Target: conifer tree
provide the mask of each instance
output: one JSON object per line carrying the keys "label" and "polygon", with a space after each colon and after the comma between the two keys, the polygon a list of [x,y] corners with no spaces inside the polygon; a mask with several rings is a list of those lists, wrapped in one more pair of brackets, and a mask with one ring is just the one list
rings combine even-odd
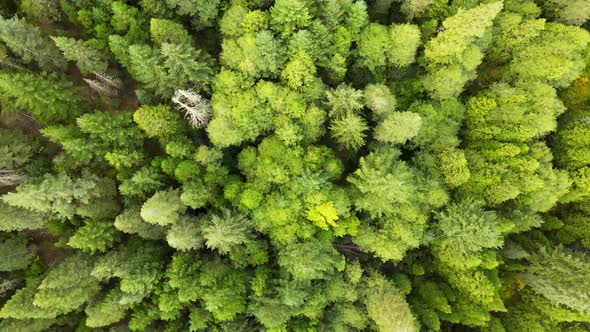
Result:
{"label": "conifer tree", "polygon": [[560,246],[553,249],[542,249],[537,252],[532,254],[528,259],[530,263],[523,275],[525,283],[529,285],[534,292],[544,296],[556,304],[564,305],[574,310],[588,315],[590,312],[588,286],[588,278],[585,277],[590,269],[590,264],[585,256],[573,252],[569,252]]}
{"label": "conifer tree", "polygon": [[39,286],[33,300],[34,305],[45,309],[56,310],[60,313],[67,313],[77,309],[90,300],[100,289],[97,279],[91,276],[90,273],[94,260],[87,256],[79,253],[68,257],[48,272]]}
{"label": "conifer tree", "polygon": [[108,64],[101,53],[97,50],[87,45],[82,41],[71,38],[61,37],[52,37],[52,38],[56,45],[63,53],[65,58],[71,61],[75,61],[78,68],[83,75],[86,75],[92,73],[100,73],[105,72]]}
{"label": "conifer tree", "polygon": [[165,229],[157,225],[153,225],[146,222],[142,219],[140,214],[141,208],[139,207],[131,207],[126,209],[120,214],[116,218],[113,225],[119,230],[125,233],[136,234],[144,239],[155,240],[163,238],[165,233]]}
{"label": "conifer tree", "polygon": [[18,270],[26,268],[30,263],[35,253],[28,247],[28,239],[22,236],[16,236],[11,236],[0,241],[0,252],[2,252],[2,258],[0,264],[0,271],[5,272]]}
{"label": "conifer tree", "polygon": [[221,215],[216,214],[212,215],[207,223],[202,226],[202,231],[206,246],[212,250],[216,250],[221,254],[227,254],[234,246],[246,243],[250,238],[249,222],[244,215],[232,213],[230,210],[223,210]]}
{"label": "conifer tree", "polygon": [[408,332],[417,331],[419,327],[413,316],[407,303],[400,292],[391,281],[380,275],[377,274],[367,278],[367,291],[365,303],[367,307],[368,315],[376,324],[380,331],[401,331]]}
{"label": "conifer tree", "polygon": [[199,228],[199,219],[187,216],[182,216],[180,220],[170,227],[166,236],[166,240],[171,247],[181,251],[200,249],[203,245],[203,236]]}
{"label": "conifer tree", "polygon": [[178,15],[184,15],[189,16],[193,19],[191,21],[193,26],[198,30],[213,26],[215,21],[216,20],[220,9],[221,1],[217,0],[210,1],[200,0],[187,1],[183,0],[165,0],[169,8],[175,9]]}
{"label": "conifer tree", "polygon": [[24,208],[16,207],[7,204],[2,200],[0,203],[0,231],[18,231],[30,229],[33,230],[43,228],[50,219],[50,215],[38,212]]}
{"label": "conifer tree", "polygon": [[502,237],[503,226],[499,221],[494,212],[483,210],[476,202],[459,202],[459,203],[448,205],[444,211],[436,215],[438,223],[434,225],[433,232],[432,248],[436,257],[447,264],[457,268],[464,268],[475,267],[485,261],[484,255],[483,251],[488,248],[495,248],[503,244]]}
{"label": "conifer tree", "polygon": [[[369,217],[367,221],[361,224],[358,235],[353,239],[359,246],[374,253],[384,260],[398,260],[402,258],[406,250],[418,246],[422,239],[427,216],[423,210],[428,203],[416,199],[417,195],[432,195],[445,197],[446,193],[437,184],[425,183],[419,188],[419,173],[404,162],[398,159],[400,152],[392,148],[385,147],[371,152],[368,156],[361,158],[359,168],[346,179],[353,185],[353,200],[356,210],[368,213]],[[430,204],[438,205],[442,203],[434,201]]]}
{"label": "conifer tree", "polygon": [[11,186],[19,183],[27,179],[26,169],[24,169],[31,160],[38,148],[38,143],[31,137],[17,130],[5,129],[0,129],[0,186]]}
{"label": "conifer tree", "polygon": [[80,249],[84,252],[92,253],[99,252],[103,252],[112,247],[116,237],[116,231],[111,221],[105,220],[96,221],[94,220],[87,220],[84,225],[77,229],[73,236],[69,238],[68,245],[71,247]]}
{"label": "conifer tree", "polygon": [[485,37],[493,23],[494,18],[502,8],[502,2],[483,4],[477,7],[459,12],[443,22],[444,30],[426,44],[424,52],[424,59],[428,73],[424,78],[424,85],[433,99],[442,100],[458,96],[462,91],[466,82],[474,78],[475,70],[482,60],[483,56],[483,50],[478,41]]}
{"label": "conifer tree", "polygon": [[59,78],[55,75],[51,74],[37,74],[21,72],[0,72],[0,101],[4,109],[15,111],[21,110],[31,114],[34,119],[44,124],[59,123],[69,120],[85,111],[86,107],[83,102],[83,98],[71,82]]}
{"label": "conifer tree", "polygon": [[165,267],[165,256],[168,248],[163,247],[158,243],[154,241],[148,241],[135,237],[130,240],[124,245],[110,251],[98,259],[92,270],[91,275],[96,278],[102,281],[106,281],[115,278],[119,278],[119,286],[120,290],[132,297],[135,296],[142,297],[147,296],[155,290],[160,280],[163,276],[163,270]]}
{"label": "conifer tree", "polygon": [[67,64],[59,49],[48,38],[43,36],[38,28],[29,24],[23,19],[15,16],[11,19],[0,17],[0,39],[9,47],[12,52],[20,58],[22,62],[26,64],[34,62],[43,70],[62,70],[66,68]]}
{"label": "conifer tree", "polygon": [[575,27],[552,23],[547,23],[539,36],[528,43],[522,45],[514,51],[507,75],[513,80],[545,82],[556,88],[563,88],[569,86],[587,65],[584,59],[586,47],[590,42],[590,34],[585,30]]}
{"label": "conifer tree", "polygon": [[165,191],[159,191],[144,203],[141,209],[141,216],[145,221],[149,223],[163,226],[176,224],[184,211],[185,207],[180,200],[180,194],[178,190],[169,189]]}
{"label": "conifer tree", "polygon": [[46,175],[41,182],[21,184],[16,191],[3,195],[2,200],[9,205],[34,211],[38,213],[46,213],[61,218],[72,219],[76,215],[93,218],[109,217],[118,212],[118,203],[114,201],[115,191],[114,184],[110,179],[93,176],[74,179],[63,174],[59,175]]}

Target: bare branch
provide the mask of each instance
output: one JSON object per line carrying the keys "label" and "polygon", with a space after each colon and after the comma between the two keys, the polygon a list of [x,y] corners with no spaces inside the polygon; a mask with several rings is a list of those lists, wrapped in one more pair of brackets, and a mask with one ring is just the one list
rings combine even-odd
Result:
{"label": "bare branch", "polygon": [[27,176],[19,171],[15,170],[0,170],[0,186],[11,186],[22,182],[26,180]]}
{"label": "bare branch", "polygon": [[101,95],[111,97],[118,96],[118,90],[123,87],[121,80],[117,78],[113,78],[105,73],[93,72],[97,79],[90,79],[84,78],[83,80],[95,91]]}
{"label": "bare branch", "polygon": [[192,90],[179,90],[181,89],[175,91],[172,101],[177,105],[177,109],[185,112],[185,118],[188,118],[189,123],[196,128],[202,128],[206,126],[211,116],[211,109],[208,100],[204,98]]}

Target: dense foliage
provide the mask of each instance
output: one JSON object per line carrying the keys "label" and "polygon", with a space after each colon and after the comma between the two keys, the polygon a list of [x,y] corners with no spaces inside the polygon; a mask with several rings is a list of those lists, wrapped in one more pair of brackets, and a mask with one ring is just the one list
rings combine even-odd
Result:
{"label": "dense foliage", "polygon": [[352,331],[446,331],[519,332],[590,331],[590,22],[589,0],[50,0],[0,0],[0,331]]}

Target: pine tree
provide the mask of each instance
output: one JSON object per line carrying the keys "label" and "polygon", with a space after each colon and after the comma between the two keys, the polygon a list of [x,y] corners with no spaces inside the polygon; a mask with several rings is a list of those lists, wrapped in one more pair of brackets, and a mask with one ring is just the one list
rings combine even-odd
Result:
{"label": "pine tree", "polygon": [[145,105],[140,108],[134,113],[133,118],[140,128],[145,131],[148,137],[159,137],[169,136],[182,130],[182,121],[179,115],[166,105],[161,105],[151,106]]}
{"label": "pine tree", "polygon": [[361,33],[358,43],[358,49],[359,63],[362,67],[366,68],[374,75],[380,76],[382,71],[386,69],[388,54],[392,49],[390,37],[386,26],[376,23],[370,23]]}
{"label": "pine tree", "polygon": [[165,267],[165,256],[169,248],[162,246],[158,242],[142,240],[136,237],[128,241],[125,246],[120,246],[104,255],[99,258],[93,268],[91,274],[94,277],[102,281],[106,281],[117,277],[120,281],[119,286],[120,290],[126,293],[130,296],[137,296],[142,297],[147,296],[155,290],[163,275],[163,270]]}
{"label": "pine tree", "polygon": [[353,203],[356,210],[368,213],[369,217],[366,222],[361,223],[358,234],[353,240],[362,248],[375,254],[384,260],[400,260],[408,249],[418,246],[421,242],[424,230],[424,226],[427,216],[424,212],[425,204],[430,203],[417,199],[417,195],[428,195],[439,196],[443,198],[442,202],[431,202],[435,206],[445,202],[446,193],[436,184],[426,182],[419,186],[419,173],[404,162],[398,159],[400,152],[394,149],[383,147],[360,159],[360,166],[355,172],[348,176],[347,181],[353,185],[352,194]]}
{"label": "pine tree", "polygon": [[11,186],[23,182],[27,177],[25,168],[38,149],[38,143],[31,137],[18,130],[4,129],[0,129],[0,186]]}
{"label": "pine tree", "polygon": [[73,179],[65,175],[54,175],[46,174],[40,183],[28,183],[20,185],[15,192],[8,193],[2,196],[2,200],[9,205],[34,211],[38,213],[46,213],[61,218],[72,219],[76,215],[92,218],[110,217],[118,212],[118,204],[114,201],[115,191],[114,185],[111,180],[94,176]]}
{"label": "pine tree", "polygon": [[370,84],[365,87],[364,94],[364,98],[366,106],[374,112],[376,118],[380,118],[394,111],[397,103],[395,96],[393,95],[388,87],[382,84]]}
{"label": "pine tree", "polygon": [[118,95],[120,89],[123,88],[123,84],[121,80],[117,78],[114,78],[104,73],[100,73],[94,72],[95,79],[84,78],[83,80],[95,91],[100,95],[110,97],[114,97]]}
{"label": "pine tree", "polygon": [[180,0],[165,0],[169,8],[175,9],[178,15],[186,15],[191,17],[193,26],[198,30],[213,26],[220,9],[221,1],[217,0],[208,1],[204,0],[194,0],[190,1]]}
{"label": "pine tree", "polygon": [[410,307],[394,284],[381,275],[376,274],[366,279],[367,286],[367,292],[365,302],[369,316],[376,324],[380,331],[391,331],[410,332],[419,330],[419,326],[412,314]]}
{"label": "pine tree", "polygon": [[50,217],[49,215],[23,208],[11,206],[7,204],[2,200],[0,203],[0,231],[18,231],[30,229],[33,230],[43,228],[46,224]]}
{"label": "pine tree", "polygon": [[344,258],[334,249],[330,243],[323,242],[315,239],[292,244],[281,250],[278,261],[279,265],[289,272],[296,281],[303,281],[317,279],[325,279],[337,271],[342,271],[345,266]]}
{"label": "pine tree", "polygon": [[521,45],[513,52],[513,58],[509,66],[508,77],[513,80],[545,82],[556,88],[563,88],[569,86],[576,77],[582,72],[586,65],[584,55],[590,40],[590,34],[581,28],[553,23],[547,23],[539,36],[528,43]]}
{"label": "pine tree", "polygon": [[374,138],[379,141],[392,144],[402,144],[416,136],[420,129],[422,123],[422,119],[419,114],[410,112],[392,112],[381,122],[374,128]]}
{"label": "pine tree", "polygon": [[438,222],[432,229],[433,237],[431,245],[435,256],[443,262],[456,268],[464,268],[475,267],[485,261],[485,259],[483,251],[488,248],[497,248],[503,244],[502,236],[503,226],[498,219],[493,211],[484,211],[478,203],[466,201],[448,205],[444,211],[435,215]]}
{"label": "pine tree", "polygon": [[414,63],[417,49],[420,44],[421,34],[418,26],[410,24],[392,24],[389,28],[389,33],[391,40],[391,46],[390,53],[388,56],[388,61],[393,65],[397,67],[404,67]]}
{"label": "pine tree", "polygon": [[0,16],[0,39],[9,47],[12,52],[20,58],[22,62],[26,64],[34,62],[43,70],[62,70],[67,67],[67,63],[58,48],[47,38],[42,35],[38,28],[15,16],[11,19],[6,19]]}
{"label": "pine tree", "polygon": [[4,272],[9,271],[13,271],[23,269],[27,267],[31,263],[34,253],[28,246],[28,240],[25,236],[11,236],[0,241],[0,252],[2,252],[0,263],[0,271]]}
{"label": "pine tree", "polygon": [[157,225],[149,224],[142,219],[140,214],[141,208],[139,207],[132,207],[124,210],[121,214],[117,216],[114,222],[114,226],[119,230],[125,233],[136,234],[144,239],[153,240],[162,239],[165,233],[165,229]]}
{"label": "pine tree", "polygon": [[141,208],[141,216],[145,221],[149,223],[163,226],[172,225],[178,222],[182,213],[183,213],[186,208],[180,200],[180,194],[178,190],[170,189],[166,191],[159,191],[146,201]]}
{"label": "pine tree", "polygon": [[480,95],[469,100],[467,104],[466,121],[468,137],[474,141],[493,140],[504,142],[524,142],[539,138],[556,129],[557,125],[557,117],[565,111],[563,104],[558,98],[554,89],[546,84],[531,82],[525,83],[516,83],[514,87],[500,83],[493,85],[488,89],[483,91]]}
{"label": "pine tree", "polygon": [[244,244],[250,240],[250,221],[243,215],[224,209],[221,214],[213,214],[207,223],[202,226],[202,231],[206,246],[212,250],[216,250],[222,255],[226,254],[234,247],[238,245]]}
{"label": "pine tree", "polygon": [[152,18],[150,21],[150,32],[151,38],[154,44],[160,47],[164,44],[183,44],[192,45],[193,42],[187,31],[183,28],[181,24],[168,20]]}
{"label": "pine tree", "polygon": [[107,326],[122,320],[127,315],[127,311],[135,304],[141,300],[141,298],[130,296],[115,287],[100,299],[95,300],[86,307],[85,310],[86,317],[85,324],[87,327],[94,328]]}
{"label": "pine tree", "polygon": [[443,23],[444,30],[426,44],[424,52],[424,59],[428,73],[424,78],[424,85],[433,99],[442,100],[456,97],[461,93],[466,82],[475,77],[475,70],[482,60],[483,56],[483,49],[478,45],[477,41],[485,37],[493,23],[493,20],[503,7],[501,1],[496,3],[484,4],[474,8],[462,11],[447,19]]}
{"label": "pine tree", "polygon": [[98,280],[91,276],[90,273],[94,260],[82,254],[77,254],[68,257],[61,262],[51,270],[47,274],[39,286],[37,291],[34,297],[33,304],[46,309],[55,310],[61,313],[67,313],[79,308],[97,294],[99,290]]}
{"label": "pine tree", "polygon": [[83,41],[65,37],[52,37],[52,39],[56,45],[63,53],[65,58],[71,61],[75,61],[78,68],[83,75],[86,75],[92,73],[101,73],[106,71],[108,64],[103,55],[99,51],[84,43]]}
{"label": "pine tree", "polygon": [[13,110],[13,111],[20,110],[30,113],[35,120],[45,124],[68,121],[85,111],[86,107],[80,94],[73,86],[71,82],[61,79],[52,74],[38,74],[19,72],[0,72],[0,101],[4,109]]}
{"label": "pine tree", "polygon": [[193,301],[200,299],[204,304],[204,309],[212,313],[213,317],[220,321],[228,321],[234,319],[236,315],[245,311],[246,307],[247,286],[249,277],[246,272],[235,269],[225,261],[218,258],[211,260],[200,259],[192,252],[177,252],[174,256],[167,272],[171,286],[178,290],[178,298],[182,301]]}
{"label": "pine tree", "polygon": [[356,151],[365,145],[366,136],[366,132],[369,128],[367,125],[365,120],[361,116],[354,114],[348,114],[340,118],[333,120],[329,128],[331,132],[331,136],[336,142],[347,150]]}
{"label": "pine tree", "polygon": [[166,240],[171,247],[181,251],[192,250],[197,250],[203,247],[203,236],[201,233],[199,226],[199,219],[186,216],[182,216],[180,220],[171,226],[166,235]]}
{"label": "pine tree", "polygon": [[308,26],[311,22],[311,18],[307,5],[304,1],[296,0],[278,0],[270,10],[271,16],[271,20],[270,22],[275,31],[279,32],[282,38],[285,38],[297,29],[304,28]]}
{"label": "pine tree", "polygon": [[551,249],[542,249],[537,252],[532,254],[528,259],[530,263],[523,275],[524,282],[530,286],[532,290],[538,294],[543,295],[554,303],[564,305],[576,311],[586,314],[590,314],[590,297],[587,274],[590,269],[590,263],[585,256],[579,254],[574,252],[570,252],[562,247],[558,247]]}
{"label": "pine tree", "polygon": [[87,220],[84,225],[77,229],[68,242],[69,247],[80,249],[84,252],[91,253],[100,252],[104,252],[112,246],[116,238],[116,230],[113,226],[112,222],[104,220],[104,221]]}

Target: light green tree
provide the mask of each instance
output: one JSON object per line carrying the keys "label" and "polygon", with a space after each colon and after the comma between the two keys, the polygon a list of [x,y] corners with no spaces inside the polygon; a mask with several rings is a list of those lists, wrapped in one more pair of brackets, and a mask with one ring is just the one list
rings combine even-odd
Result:
{"label": "light green tree", "polygon": [[162,226],[172,225],[178,222],[182,213],[184,212],[186,208],[182,203],[180,199],[180,192],[177,190],[170,189],[165,191],[159,191],[146,201],[141,208],[141,216],[146,222]]}

